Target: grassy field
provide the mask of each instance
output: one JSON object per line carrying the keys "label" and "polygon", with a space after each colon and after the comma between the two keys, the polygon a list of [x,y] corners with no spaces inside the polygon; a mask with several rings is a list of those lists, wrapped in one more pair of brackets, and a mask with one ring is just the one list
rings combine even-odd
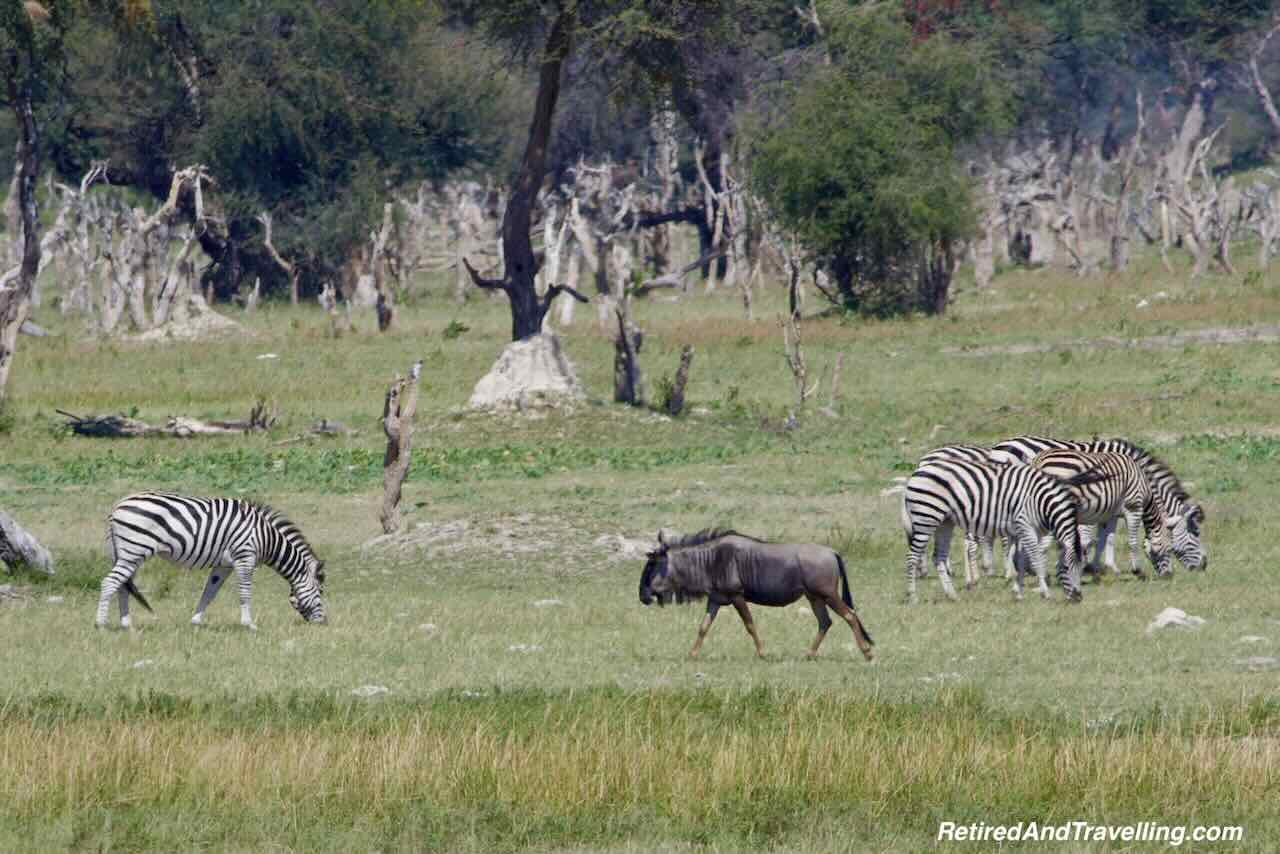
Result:
{"label": "grassy field", "polygon": [[[696,345],[687,416],[677,420],[611,404],[612,345],[586,306],[563,337],[592,399],[570,411],[502,418],[463,412],[471,388],[499,353],[510,325],[504,302],[419,297],[385,336],[360,316],[360,332],[334,340],[318,308],[268,308],[244,319],[252,335],[197,343],[84,342],[46,309],[37,319],[71,335],[22,340],[0,429],[0,504],[56,551],[58,575],[10,577],[23,598],[0,604],[0,851],[171,851],[914,851],[934,845],[940,821],[1231,824],[1246,828],[1242,850],[1273,851],[1280,842],[1280,694],[1275,673],[1250,669],[1249,657],[1280,657],[1280,601],[1273,584],[1280,547],[1280,373],[1276,342],[1202,343],[1175,334],[1280,322],[1280,274],[1186,279],[1151,266],[1125,276],[1081,280],[1048,272],[1009,272],[988,293],[963,292],[946,318],[883,321],[816,317],[803,328],[807,358],[824,385],[798,430],[782,429],[793,393],[776,322],[780,293],[757,296],[758,321],[746,322],[732,293],[637,305],[649,388],[674,370],[681,345]],[[1013,599],[994,578],[949,604],[931,577],[917,606],[905,606],[899,496],[882,494],[926,449],[950,441],[987,442],[1026,432],[1063,436],[1126,435],[1165,457],[1205,506],[1209,572],[1086,586],[1083,605]],[[187,623],[205,579],[165,564],[149,564],[138,576],[157,613],[137,613],[133,631],[92,629],[107,512],[121,495],[149,487],[260,498],[288,511],[327,561],[329,627],[306,627],[287,605],[285,584],[267,568],[257,572],[254,634],[239,628],[235,591],[225,590],[198,631]],[[815,624],[804,609],[755,609],[768,659],[758,662],[734,614],[720,617],[698,662],[686,660],[701,608],[642,609],[635,596],[642,561],[618,547],[669,525],[687,531],[718,523],[773,539],[826,542],[841,550],[879,658],[864,664],[844,626],[834,626],[817,662],[801,659]],[[426,360],[404,538],[377,541],[383,442],[378,420],[387,381],[418,358]],[[69,436],[56,412],[130,412],[155,423],[172,414],[242,418],[259,396],[278,400],[283,418],[268,435],[192,440],[93,440]],[[1206,618],[1203,628],[1144,633],[1166,605]],[[354,436],[284,443],[324,416],[353,426]],[[828,405],[827,370],[845,352],[841,398]],[[1054,850],[1144,850],[1169,846],[1072,842]]]}

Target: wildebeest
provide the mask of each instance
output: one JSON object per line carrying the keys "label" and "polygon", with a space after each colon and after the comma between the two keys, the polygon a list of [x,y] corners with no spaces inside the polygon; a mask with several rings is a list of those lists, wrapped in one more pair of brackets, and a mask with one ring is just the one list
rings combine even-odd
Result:
{"label": "wildebeest", "polygon": [[832,622],[828,612],[828,606],[849,624],[863,656],[871,661],[873,641],[855,612],[842,557],[829,547],[813,544],[785,544],[765,542],[727,529],[707,529],[691,535],[671,538],[659,532],[659,547],[649,553],[640,582],[639,599],[646,606],[657,600],[660,606],[673,597],[679,601],[706,598],[707,608],[689,657],[696,657],[720,607],[733,604],[755,644],[757,656],[764,657],[763,648],[747,603],[771,606],[786,606],[805,596],[818,622],[818,632],[806,656],[814,657]]}

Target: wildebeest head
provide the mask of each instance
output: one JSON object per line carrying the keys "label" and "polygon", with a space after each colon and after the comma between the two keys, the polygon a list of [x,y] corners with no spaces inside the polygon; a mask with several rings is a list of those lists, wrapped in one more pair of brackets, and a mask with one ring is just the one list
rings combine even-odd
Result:
{"label": "wildebeest head", "polygon": [[673,596],[672,586],[669,574],[669,564],[668,551],[665,545],[660,545],[657,549],[648,552],[639,587],[639,596],[641,604],[648,606],[656,599],[660,607],[665,605]]}

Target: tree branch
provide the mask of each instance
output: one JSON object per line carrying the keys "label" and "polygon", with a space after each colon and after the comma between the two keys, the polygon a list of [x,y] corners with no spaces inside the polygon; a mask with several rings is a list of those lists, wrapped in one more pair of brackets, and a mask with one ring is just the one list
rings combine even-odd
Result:
{"label": "tree branch", "polygon": [[462,261],[472,280],[473,284],[482,289],[501,289],[505,290],[506,284],[504,280],[500,279],[491,279],[483,277],[480,274],[470,263],[468,259],[464,257]]}

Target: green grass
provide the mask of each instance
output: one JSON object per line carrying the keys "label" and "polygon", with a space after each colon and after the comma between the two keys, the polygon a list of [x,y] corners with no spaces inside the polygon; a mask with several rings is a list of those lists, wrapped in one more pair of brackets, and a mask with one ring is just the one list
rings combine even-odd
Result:
{"label": "green grass", "polygon": [[[687,343],[697,347],[684,418],[611,405],[612,344],[587,310],[563,336],[591,398],[571,411],[501,418],[463,412],[470,390],[500,351],[509,322],[503,302],[418,296],[385,336],[360,316],[361,332],[334,340],[319,310],[271,307],[245,319],[253,337],[155,345],[83,341],[51,311],[36,318],[64,336],[22,340],[0,429],[0,503],[56,552],[56,577],[17,576],[24,599],[0,604],[0,635],[7,651],[0,694],[0,850],[161,850],[916,851],[933,845],[939,820],[1239,823],[1247,850],[1275,850],[1280,708],[1275,674],[1248,670],[1248,656],[1280,656],[1280,604],[1269,584],[1280,550],[1272,509],[1280,499],[1280,381],[1273,344],[1082,350],[1077,342],[1102,336],[1139,337],[1280,318],[1280,285],[1274,275],[1182,281],[1143,261],[1131,275],[1083,281],[1042,271],[1003,274],[990,295],[963,295],[946,318],[893,320],[812,319],[803,331],[810,370],[824,385],[798,430],[783,430],[793,390],[774,316],[784,305],[777,291],[756,296],[759,322],[747,323],[732,293],[636,305],[651,392]],[[926,449],[948,441],[988,442],[1020,433],[1128,435],[1164,456],[1206,506],[1210,571],[1145,583],[1123,579],[1086,587],[1084,604],[1013,600],[1005,583],[988,580],[951,605],[929,579],[918,607],[902,605],[904,548],[896,495],[881,495]],[[327,561],[329,627],[306,627],[287,606],[284,584],[268,568],[257,571],[254,634],[240,629],[230,587],[197,631],[187,624],[204,578],[160,563],[138,576],[157,613],[135,613],[133,632],[92,630],[105,518],[114,500],[143,487],[258,497],[288,511]],[[877,643],[877,662],[863,664],[846,629],[834,626],[817,662],[801,660],[815,623],[801,608],[755,610],[768,658],[757,662],[735,614],[720,616],[698,662],[687,661],[700,609],[644,609],[635,601],[640,560],[618,558],[612,538],[721,524],[775,539],[825,541],[844,553],[857,605]],[[241,418],[260,396],[277,400],[283,417],[272,432],[245,437],[103,441],[68,436],[54,410]],[[410,540],[377,543],[385,383],[420,357],[426,361],[411,474],[404,490]],[[1146,624],[1167,605],[1207,618],[1202,629],[1145,634]],[[346,422],[356,435],[290,442],[321,417]],[[952,348],[1050,343],[1045,354],[971,356]],[[829,402],[826,370],[845,352],[841,399]],[[362,700],[351,691],[371,684],[388,692]]]}

